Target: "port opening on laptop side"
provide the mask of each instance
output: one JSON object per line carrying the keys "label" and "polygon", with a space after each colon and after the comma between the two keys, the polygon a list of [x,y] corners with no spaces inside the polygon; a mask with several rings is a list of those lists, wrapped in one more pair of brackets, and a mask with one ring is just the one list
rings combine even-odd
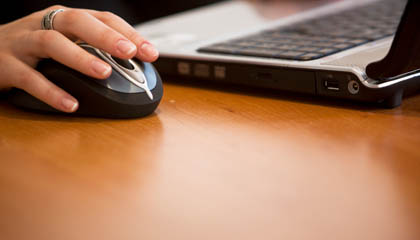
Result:
{"label": "port opening on laptop side", "polygon": [[[255,62],[235,61],[241,56],[249,57],[309,62],[359,47],[367,46],[383,39],[390,39],[399,27],[403,26],[400,21],[406,1],[383,0],[381,1],[373,1],[367,6],[362,8],[366,12],[358,13],[359,9],[352,9],[329,16],[324,16],[308,22],[298,22],[292,25],[262,32],[261,34],[254,34],[238,39],[232,39],[224,42],[208,45],[198,49],[198,53],[202,53],[200,57],[162,56],[157,64],[158,69],[164,74],[200,80],[207,80],[219,83],[230,83],[295,92],[359,101],[382,103],[387,107],[395,107],[400,105],[403,94],[420,86],[418,79],[411,72],[407,76],[391,81],[383,81],[365,74],[365,65],[361,68],[362,72],[350,70],[332,70],[328,68],[308,68],[304,67],[256,64]],[[376,11],[379,7],[384,22],[379,26],[374,15],[368,25],[373,27],[365,29],[367,31],[356,31],[352,28],[344,29],[340,32],[329,31],[321,25],[327,21],[332,21],[327,17],[332,17],[337,20],[344,18],[347,22],[353,19],[354,14],[367,14]],[[319,30],[310,28],[314,24],[324,29],[321,33],[336,34],[338,35],[317,36]],[[364,29],[364,21],[360,25]],[[231,59],[225,60],[231,54]],[[205,58],[211,55],[216,57]]]}

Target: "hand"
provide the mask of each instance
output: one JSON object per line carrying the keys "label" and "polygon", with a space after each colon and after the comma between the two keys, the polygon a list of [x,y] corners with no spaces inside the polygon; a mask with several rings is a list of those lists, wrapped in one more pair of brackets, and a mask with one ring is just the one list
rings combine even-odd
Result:
{"label": "hand", "polygon": [[[143,61],[150,62],[155,61],[158,57],[158,52],[152,45],[143,38],[125,21],[112,13],[90,10],[69,8],[61,6],[54,6],[4,25],[0,25],[0,90],[15,87],[22,89],[53,107],[64,112],[75,112],[79,106],[76,99],[49,81],[35,69],[39,61],[44,58],[51,58],[65,65],[89,76],[99,79],[105,79],[110,75],[112,70],[111,66],[78,46],[75,41],[80,40],[108,52],[114,56],[125,59],[136,57]],[[41,19],[49,10],[64,9],[66,11],[57,13],[53,23],[54,30],[41,30]]]}

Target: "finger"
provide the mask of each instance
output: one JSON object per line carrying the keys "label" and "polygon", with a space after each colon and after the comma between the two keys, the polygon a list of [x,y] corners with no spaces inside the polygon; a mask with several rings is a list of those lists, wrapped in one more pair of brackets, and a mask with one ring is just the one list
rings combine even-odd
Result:
{"label": "finger", "polygon": [[78,9],[70,9],[59,13],[55,16],[54,23],[54,29],[62,33],[68,37],[79,39],[99,48],[104,50],[114,56],[126,59],[134,57],[137,52],[137,47],[124,36],[90,14],[86,11]]}
{"label": "finger", "polygon": [[158,57],[159,53],[155,47],[151,43],[146,40],[129,24],[121,18],[113,13],[107,12],[103,12],[92,10],[85,10],[115,30],[121,33],[136,45],[138,49],[136,57],[142,60],[147,62],[151,62],[155,61]]}
{"label": "finger", "polygon": [[21,45],[23,51],[41,58],[51,58],[73,69],[77,70],[86,75],[96,78],[103,79],[109,77],[112,71],[111,66],[93,55],[89,53],[57,31],[45,30],[39,30],[30,33],[30,36],[23,41]]}
{"label": "finger", "polygon": [[2,73],[2,77],[9,78],[10,84],[12,86],[22,89],[40,100],[46,103],[52,107],[58,110],[66,112],[72,112],[76,111],[78,107],[78,103],[76,99],[49,81],[41,74],[32,68],[20,61],[13,58],[9,58],[7,66],[7,71],[4,73]]}

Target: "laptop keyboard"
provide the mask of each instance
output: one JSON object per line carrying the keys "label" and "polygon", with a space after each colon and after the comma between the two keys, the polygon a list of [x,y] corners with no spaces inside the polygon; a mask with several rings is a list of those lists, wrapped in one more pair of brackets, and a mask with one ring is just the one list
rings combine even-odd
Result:
{"label": "laptop keyboard", "polygon": [[351,48],[370,42],[394,35],[405,7],[407,0],[384,0],[334,14],[297,23],[290,26],[283,27],[267,30],[241,38],[231,40],[215,44],[198,49],[199,52],[210,53],[280,59],[303,61],[314,60]]}

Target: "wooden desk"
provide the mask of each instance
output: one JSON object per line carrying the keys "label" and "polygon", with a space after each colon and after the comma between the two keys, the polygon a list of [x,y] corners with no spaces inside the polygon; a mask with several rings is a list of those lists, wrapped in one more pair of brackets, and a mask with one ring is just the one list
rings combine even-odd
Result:
{"label": "wooden desk", "polygon": [[155,115],[138,120],[113,120],[59,117],[23,112],[1,101],[0,110],[0,239],[64,240],[71,239],[166,240],[185,239],[268,240],[287,239],[412,240],[420,238],[420,96],[406,99],[400,108],[389,110],[353,106],[345,104],[330,105],[321,100],[297,97],[277,97],[275,93],[240,91],[193,87],[166,83],[164,99]]}

